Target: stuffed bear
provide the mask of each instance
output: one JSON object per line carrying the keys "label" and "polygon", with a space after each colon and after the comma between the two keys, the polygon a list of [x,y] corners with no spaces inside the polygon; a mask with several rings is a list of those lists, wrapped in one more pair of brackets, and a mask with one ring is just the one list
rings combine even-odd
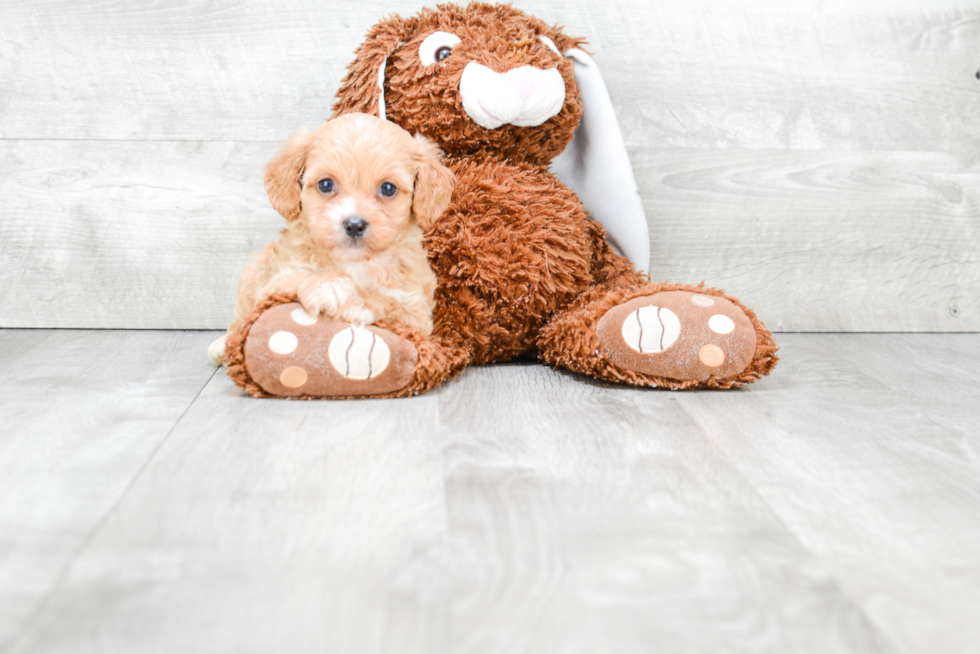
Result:
{"label": "stuffed bear", "polygon": [[[766,376],[777,362],[774,338],[750,309],[720,291],[700,286],[650,282],[645,272],[650,251],[647,224],[608,93],[582,42],[509,5],[473,3],[465,7],[446,4],[409,18],[387,17],[370,30],[338,92],[333,115],[362,111],[382,117],[441,146],[457,181],[448,209],[424,233],[424,244],[438,281],[431,336],[398,324],[370,325],[371,338],[359,343],[348,326],[320,316],[313,325],[293,321],[295,297],[274,296],[261,303],[227,341],[225,359],[233,380],[253,395],[291,397],[401,397],[428,391],[470,365],[533,357],[545,363],[612,382],[673,389],[736,387]],[[287,355],[269,352],[268,338],[282,330],[295,334],[299,347]]]}

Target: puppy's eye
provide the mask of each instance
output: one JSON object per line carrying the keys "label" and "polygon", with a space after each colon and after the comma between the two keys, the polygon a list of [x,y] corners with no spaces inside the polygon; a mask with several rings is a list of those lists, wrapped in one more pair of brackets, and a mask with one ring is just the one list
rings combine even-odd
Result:
{"label": "puppy's eye", "polygon": [[380,190],[381,194],[386,197],[392,197],[397,193],[397,189],[391,182],[385,182],[381,185]]}
{"label": "puppy's eye", "polygon": [[317,187],[320,192],[326,194],[333,193],[335,185],[333,179],[326,178],[321,180],[317,183]]}
{"label": "puppy's eye", "polygon": [[421,63],[425,66],[431,65],[445,60],[451,53],[455,45],[459,44],[461,39],[452,33],[444,32],[434,32],[424,39],[419,48],[419,55]]}

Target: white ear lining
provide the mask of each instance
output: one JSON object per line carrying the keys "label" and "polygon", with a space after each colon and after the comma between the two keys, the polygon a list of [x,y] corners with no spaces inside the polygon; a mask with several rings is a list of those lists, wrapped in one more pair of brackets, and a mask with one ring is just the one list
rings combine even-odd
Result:
{"label": "white ear lining", "polygon": [[378,75],[379,96],[378,103],[378,117],[383,120],[386,120],[386,115],[384,93],[385,72],[387,61],[387,56],[382,61],[379,68]]}
{"label": "white ear lining", "polygon": [[583,111],[579,126],[571,142],[562,153],[553,160],[549,170],[577,194],[584,207],[606,230],[611,246],[630,260],[638,271],[648,271],[650,254],[649,228],[638,189],[612,102],[597,66],[589,55],[578,49],[571,49],[564,54],[576,64],[574,72],[583,105]]}

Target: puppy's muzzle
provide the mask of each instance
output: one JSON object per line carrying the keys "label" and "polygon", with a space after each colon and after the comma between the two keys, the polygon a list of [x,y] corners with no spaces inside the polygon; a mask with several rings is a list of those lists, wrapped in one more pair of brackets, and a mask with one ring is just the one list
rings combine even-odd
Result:
{"label": "puppy's muzzle", "polygon": [[362,218],[358,216],[353,216],[345,219],[342,223],[342,227],[349,238],[354,241],[358,240],[364,235],[368,228],[368,223]]}

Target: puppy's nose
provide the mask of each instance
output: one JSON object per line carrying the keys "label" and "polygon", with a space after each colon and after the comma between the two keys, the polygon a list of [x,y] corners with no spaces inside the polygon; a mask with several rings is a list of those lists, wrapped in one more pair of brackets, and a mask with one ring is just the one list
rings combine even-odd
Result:
{"label": "puppy's nose", "polygon": [[368,227],[368,223],[362,218],[358,216],[354,216],[345,219],[342,224],[343,228],[348,236],[353,239],[358,239],[364,234]]}

